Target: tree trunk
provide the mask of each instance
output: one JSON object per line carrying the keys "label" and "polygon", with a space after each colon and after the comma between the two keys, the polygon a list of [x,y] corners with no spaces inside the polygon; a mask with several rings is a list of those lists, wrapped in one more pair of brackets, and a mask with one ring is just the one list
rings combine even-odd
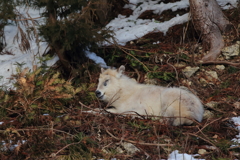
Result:
{"label": "tree trunk", "polygon": [[224,40],[223,42],[222,32],[225,32],[228,26],[230,26],[230,22],[226,19],[221,9],[217,3],[216,0],[189,0],[190,4],[190,10],[192,18],[193,23],[196,31],[199,32],[203,41],[203,46],[204,50],[209,49],[209,53],[202,58],[202,61],[206,62],[207,61],[215,61],[221,52],[221,50],[224,46]]}
{"label": "tree trunk", "polygon": [[[65,49],[62,49],[61,45],[60,45],[57,43],[52,41],[51,43],[50,41],[50,45],[55,52],[58,56],[61,63],[62,64],[64,69],[67,74],[70,74],[71,70],[69,62],[65,55],[64,50]],[[55,2],[52,0],[53,1],[48,1],[48,4],[46,8],[48,12],[48,23],[51,25],[56,25],[57,21],[57,16],[55,8],[53,8],[53,7]]]}

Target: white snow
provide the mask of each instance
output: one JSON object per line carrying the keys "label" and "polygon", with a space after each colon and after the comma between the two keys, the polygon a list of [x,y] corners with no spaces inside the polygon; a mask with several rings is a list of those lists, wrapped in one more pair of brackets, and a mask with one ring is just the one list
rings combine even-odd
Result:
{"label": "white snow", "polygon": [[91,59],[97,64],[101,67],[103,68],[107,68],[106,62],[103,60],[104,59],[98,56],[94,53],[89,51],[85,51],[86,55],[89,59]]}
{"label": "white snow", "polygon": [[236,117],[232,117],[232,120],[236,126],[236,128],[239,132],[239,134],[235,136],[237,137],[231,140],[235,143],[235,144],[240,145],[240,116]]}
{"label": "white snow", "polygon": [[0,147],[1,145],[0,151],[7,151],[8,150],[13,151],[16,147],[25,143],[27,141],[25,140],[18,140],[17,144],[13,144],[12,146],[12,141],[11,139],[9,142],[11,145],[6,145],[8,144],[4,141],[0,142]]}
{"label": "white snow", "polygon": [[[169,28],[175,25],[184,23],[190,20],[189,14],[187,13],[181,16],[177,15],[173,18],[168,21],[163,22],[159,22],[154,19],[150,20],[151,19],[145,19],[145,20],[137,18],[142,14],[142,13],[148,10],[152,10],[154,12],[153,13],[161,15],[162,12],[168,10],[176,11],[180,9],[188,9],[189,7],[189,0],[183,0],[173,3],[165,3],[161,1],[163,0],[129,0],[130,3],[124,6],[124,8],[128,8],[133,10],[133,14],[128,17],[122,15],[118,15],[118,17],[114,19],[108,24],[105,27],[110,28],[115,31],[113,32],[115,33],[115,37],[119,45],[124,45],[129,41],[139,38],[148,33],[160,31],[162,31],[165,35]],[[216,0],[223,9],[227,9],[238,6],[237,5],[237,0]],[[104,44],[108,46],[108,43]]]}
{"label": "white snow", "polygon": [[204,160],[202,159],[195,159],[193,155],[191,155],[184,153],[180,153],[178,152],[180,151],[176,150],[174,151],[169,155],[168,160]]}
{"label": "white snow", "polygon": [[[35,65],[40,66],[41,64],[39,57],[40,57],[44,54],[47,49],[48,44],[46,42],[42,42],[36,43],[37,39],[34,37],[29,41],[30,43],[30,49],[27,51],[22,52],[16,39],[14,39],[16,35],[18,32],[18,27],[14,25],[7,25],[4,29],[6,44],[7,44],[5,48],[3,49],[2,54],[4,55],[0,55],[0,76],[4,77],[0,80],[1,84],[10,88],[13,88],[12,84],[10,79],[11,75],[16,73],[16,67],[18,67],[17,63],[18,64],[22,65],[23,68],[27,68],[32,69],[33,65]],[[22,14],[23,18],[35,18],[40,17],[40,16],[39,12],[42,11],[31,9],[31,8],[27,10],[22,7],[17,7],[15,12],[18,12]],[[50,66],[54,64],[58,59],[57,55],[51,60],[46,62],[46,64]],[[26,32],[28,28],[26,28],[21,22],[18,26],[22,28],[24,32]],[[30,21],[29,22],[29,27],[35,27],[37,26]],[[3,54],[7,52],[10,52],[14,55],[11,55]],[[40,18],[38,22],[42,23],[42,19]]]}

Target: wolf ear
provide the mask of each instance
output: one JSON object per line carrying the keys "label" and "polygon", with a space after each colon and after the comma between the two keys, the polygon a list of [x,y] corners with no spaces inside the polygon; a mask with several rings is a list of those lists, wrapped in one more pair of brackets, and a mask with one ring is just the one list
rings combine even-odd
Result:
{"label": "wolf ear", "polygon": [[104,68],[101,68],[101,73],[103,73],[105,71]]}
{"label": "wolf ear", "polygon": [[123,65],[121,65],[118,70],[120,76],[123,74],[125,70],[125,66]]}

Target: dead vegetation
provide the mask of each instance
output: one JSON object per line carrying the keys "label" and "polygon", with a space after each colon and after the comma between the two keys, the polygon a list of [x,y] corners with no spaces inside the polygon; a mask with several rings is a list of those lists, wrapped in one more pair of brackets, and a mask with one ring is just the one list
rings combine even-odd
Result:
{"label": "dead vegetation", "polygon": [[[232,122],[231,117],[240,116],[240,107],[234,104],[240,101],[240,67],[230,63],[240,63],[239,55],[227,60],[222,56],[218,58],[228,63],[218,62],[226,67],[222,70],[217,69],[215,64],[202,64],[196,63],[204,54],[199,46],[197,37],[190,23],[171,27],[166,37],[161,33],[151,33],[124,46],[101,48],[98,54],[104,57],[108,64],[117,67],[125,63],[127,70],[127,74],[142,83],[152,83],[167,86],[184,86],[200,97],[203,103],[216,102],[214,107],[205,106],[212,116],[207,117],[200,123],[195,123],[191,126],[183,126],[177,127],[165,125],[152,117],[131,118],[127,116],[110,114],[104,111],[99,114],[88,113],[83,111],[95,108],[103,108],[107,105],[102,103],[95,98],[94,93],[100,69],[88,62],[83,64],[82,77],[76,77],[70,81],[63,80],[59,74],[55,72],[56,68],[47,72],[42,68],[36,68],[30,73],[28,69],[20,70],[16,76],[16,90],[6,91],[0,89],[0,118],[2,123],[0,127],[0,160],[15,159],[109,159],[113,158],[122,159],[167,159],[169,154],[174,150],[178,150],[182,153],[195,154],[199,153],[198,157],[206,160],[219,159],[240,159],[240,146],[232,141],[239,133]],[[187,66],[200,68],[193,76],[186,77],[182,70]],[[219,79],[208,79],[205,71],[215,71]],[[230,35],[227,39],[229,45],[234,44],[238,38],[240,34],[236,36]],[[230,21],[237,27],[240,23],[239,19],[231,17]],[[226,11],[227,16],[233,15],[236,11]],[[202,83],[200,79],[205,79],[207,83]],[[160,44],[152,44],[160,40]],[[188,25],[187,32],[183,29]],[[133,150],[128,149],[129,144]]]}

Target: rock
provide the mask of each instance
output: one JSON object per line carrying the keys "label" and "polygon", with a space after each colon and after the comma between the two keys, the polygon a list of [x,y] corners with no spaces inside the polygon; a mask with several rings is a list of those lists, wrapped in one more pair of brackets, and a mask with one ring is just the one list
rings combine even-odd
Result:
{"label": "rock", "polygon": [[236,109],[240,109],[240,102],[235,102],[233,105],[235,108]]}
{"label": "rock", "polygon": [[189,78],[200,68],[198,67],[193,67],[187,66],[186,68],[182,70],[183,74],[188,78]]}
{"label": "rock", "polygon": [[214,115],[211,111],[207,110],[205,110],[203,117],[203,119],[213,118],[214,116]]}
{"label": "rock", "polygon": [[220,137],[216,134],[211,138],[218,139]]}
{"label": "rock", "polygon": [[207,153],[208,152],[204,149],[199,149],[198,152],[198,154],[203,155]]}
{"label": "rock", "polygon": [[[215,81],[219,80],[217,73],[218,72],[212,71],[205,71],[205,75],[206,75],[204,78],[202,77],[201,76],[200,81],[204,87],[205,86],[208,84],[213,84],[214,85],[213,81],[214,82],[217,82]],[[204,71],[203,69],[202,71]]]}
{"label": "rock", "polygon": [[117,153],[121,153],[120,154],[125,152],[119,147],[116,148]]}
{"label": "rock", "polygon": [[126,153],[133,154],[140,151],[138,148],[131,143],[124,142],[120,145],[124,146],[122,147],[128,152]]}
{"label": "rock", "polygon": [[239,41],[237,43],[231,46],[224,47],[222,50],[222,54],[224,55],[226,59],[229,59],[233,56],[238,56],[239,54],[240,48],[239,50],[240,46]]}
{"label": "rock", "polygon": [[179,62],[181,63],[177,63],[173,65],[178,68],[183,67],[187,66],[186,65],[186,63],[184,62]]}
{"label": "rock", "polygon": [[156,79],[152,79],[148,78],[148,77],[147,73],[144,77],[144,83],[146,84],[150,84],[157,85],[157,80]]}
{"label": "rock", "polygon": [[208,83],[204,78],[200,78],[200,83],[205,87]]}
{"label": "rock", "polygon": [[207,71],[205,72],[208,80],[210,81],[214,81],[219,79],[217,73],[218,72],[212,71]]}
{"label": "rock", "polygon": [[217,108],[218,104],[218,102],[212,101],[210,102],[209,102],[206,104],[204,105],[210,108]]}
{"label": "rock", "polygon": [[223,65],[216,65],[216,68],[219,70],[224,70],[225,68],[225,66]]}
{"label": "rock", "polygon": [[187,79],[183,79],[185,80],[182,80],[182,83],[187,85],[190,86],[192,85],[192,82]]}

